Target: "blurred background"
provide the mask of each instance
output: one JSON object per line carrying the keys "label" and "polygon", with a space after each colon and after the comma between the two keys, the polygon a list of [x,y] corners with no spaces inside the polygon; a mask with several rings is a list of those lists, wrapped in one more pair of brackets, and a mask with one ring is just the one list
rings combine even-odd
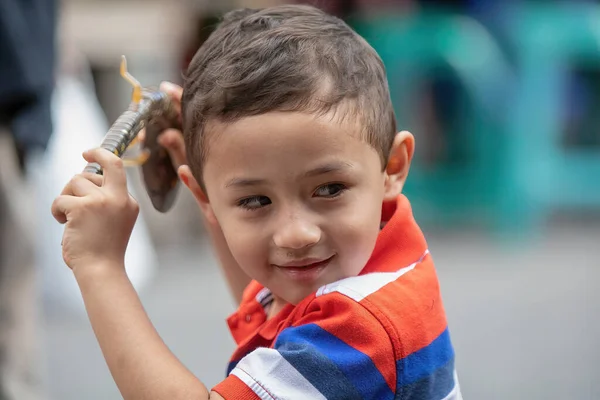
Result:
{"label": "blurred background", "polygon": [[[316,5],[346,20],[375,47],[385,62],[400,128],[414,132],[418,149],[406,189],[436,261],[457,356],[458,368],[464,399],[600,399],[600,349],[595,341],[600,335],[600,30],[600,1],[465,0],[461,1],[323,0],[299,2]],[[9,144],[11,135],[0,135],[0,177],[4,183],[3,212],[14,222],[3,232],[3,272],[15,267],[12,256],[22,243],[11,229],[18,230],[31,245],[21,252],[32,255],[28,274],[0,273],[0,324],[0,362],[12,359],[12,367],[1,370],[0,399],[120,399],[81,305],[75,282],[60,256],[61,227],[50,217],[50,204],[71,176],[84,168],[81,151],[98,145],[111,123],[128,107],[132,89],[119,75],[120,55],[127,55],[129,71],[146,87],[166,80],[181,84],[181,73],[222,13],[236,7],[261,7],[285,2],[278,1],[140,0],[63,0],[56,3],[55,60],[49,57],[37,67],[55,70],[51,104],[52,130],[47,146],[33,146],[24,159],[22,146]],[[171,350],[210,387],[221,380],[234,345],[224,320],[235,307],[216,264],[192,197],[181,189],[175,208],[165,215],[154,211],[141,184],[138,169],[129,170],[131,189],[141,205],[141,214],[128,251],[127,266],[151,318]],[[6,17],[11,4],[36,3],[0,0],[0,13]],[[6,68],[0,78],[10,80]]]}

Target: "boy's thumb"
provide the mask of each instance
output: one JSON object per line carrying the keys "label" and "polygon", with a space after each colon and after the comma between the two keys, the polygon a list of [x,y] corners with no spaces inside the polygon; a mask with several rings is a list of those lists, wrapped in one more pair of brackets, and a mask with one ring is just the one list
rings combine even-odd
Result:
{"label": "boy's thumb", "polygon": [[180,97],[183,89],[179,86],[173,83],[166,81],[165,81],[160,84],[160,90],[172,96],[175,96]]}

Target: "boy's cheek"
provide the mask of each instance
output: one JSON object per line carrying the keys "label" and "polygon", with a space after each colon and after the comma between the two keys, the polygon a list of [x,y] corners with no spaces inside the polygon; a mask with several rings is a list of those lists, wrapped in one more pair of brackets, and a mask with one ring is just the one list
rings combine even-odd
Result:
{"label": "boy's cheek", "polygon": [[230,221],[224,220],[221,225],[222,230],[226,240],[234,257],[240,259],[250,261],[260,258],[268,257],[268,247],[265,243],[264,238],[260,233],[239,224],[231,223]]}
{"label": "boy's cheek", "polygon": [[353,213],[349,213],[344,220],[334,226],[334,230],[330,233],[334,239],[335,247],[343,250],[343,257],[342,264],[344,271],[348,276],[357,275],[367,262],[371,255],[376,243],[380,230],[380,208],[373,208],[364,208]]}

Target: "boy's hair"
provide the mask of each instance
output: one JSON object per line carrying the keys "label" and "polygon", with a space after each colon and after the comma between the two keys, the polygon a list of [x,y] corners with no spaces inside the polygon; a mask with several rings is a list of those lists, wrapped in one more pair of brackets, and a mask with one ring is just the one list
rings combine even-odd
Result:
{"label": "boy's hair", "polygon": [[182,110],[187,158],[194,176],[202,184],[202,167],[207,155],[206,127],[211,121],[232,122],[244,117],[275,111],[299,111],[322,115],[330,111],[337,121],[354,117],[362,129],[363,139],[379,152],[384,169],[396,130],[396,121],[390,97],[384,65],[375,50],[343,21],[314,7],[297,5],[287,5],[256,10],[242,9],[227,13],[220,24],[198,51],[190,63],[185,78],[182,102]]}

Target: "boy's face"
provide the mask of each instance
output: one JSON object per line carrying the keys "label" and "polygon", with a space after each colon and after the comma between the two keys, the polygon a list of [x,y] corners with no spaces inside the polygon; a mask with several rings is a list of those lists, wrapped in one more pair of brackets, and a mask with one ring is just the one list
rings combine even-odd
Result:
{"label": "boy's face", "polygon": [[330,116],[320,117],[302,113],[274,112],[242,119],[232,124],[210,126],[209,153],[205,162],[203,176],[211,212],[220,225],[233,256],[245,272],[288,303],[296,304],[321,286],[347,277],[358,275],[370,257],[378,235],[387,174],[383,171],[379,154],[368,144],[361,140],[354,124],[350,122],[344,125],[331,121]]}

